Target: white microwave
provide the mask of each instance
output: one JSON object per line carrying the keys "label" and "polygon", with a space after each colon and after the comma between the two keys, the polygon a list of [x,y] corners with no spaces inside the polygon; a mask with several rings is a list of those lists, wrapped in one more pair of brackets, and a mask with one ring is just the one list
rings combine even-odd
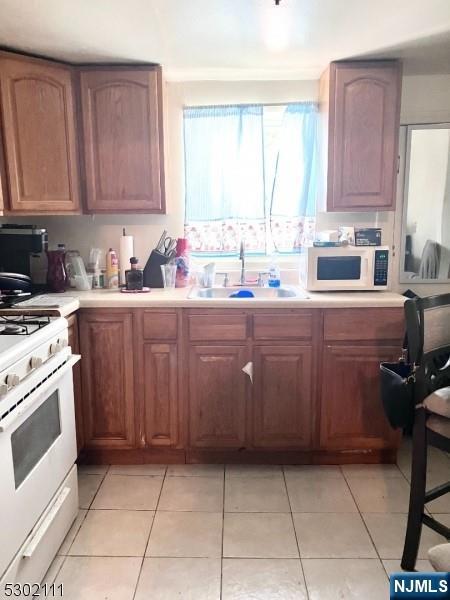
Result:
{"label": "white microwave", "polygon": [[389,248],[385,246],[349,246],[338,247],[309,247],[301,254],[300,271],[300,280],[305,289],[312,291],[352,291],[383,290],[387,289],[388,280]]}

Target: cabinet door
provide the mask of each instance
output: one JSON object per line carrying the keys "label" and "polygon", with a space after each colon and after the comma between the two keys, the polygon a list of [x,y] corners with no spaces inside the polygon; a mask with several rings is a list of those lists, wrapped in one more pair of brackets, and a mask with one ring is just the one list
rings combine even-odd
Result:
{"label": "cabinet door", "polygon": [[381,361],[397,359],[399,354],[399,347],[392,345],[359,346],[349,344],[325,345],[322,364],[323,372],[321,394],[321,418],[320,437],[322,449],[378,449],[395,447],[396,434],[389,426],[383,411],[380,395],[379,378],[379,365]]}
{"label": "cabinet door", "polygon": [[0,58],[1,97],[6,168],[9,184],[9,210],[18,213],[40,213],[77,212],[79,208],[79,183],[72,76],[71,69],[23,59]]}
{"label": "cabinet door", "polygon": [[397,167],[397,149],[399,130],[399,112],[401,77],[400,66],[395,62],[358,62],[354,63],[333,63],[330,67],[330,109],[329,132],[328,193],[328,211],[357,210],[393,210],[395,202],[395,186]]}
{"label": "cabinet door", "polygon": [[82,362],[83,415],[85,422],[85,437],[86,445],[91,447],[120,448],[133,447],[135,442],[135,423],[133,373],[132,315],[127,313],[100,312],[96,310],[92,312],[82,313],[80,319],[80,335]]}
{"label": "cabinet door", "polygon": [[195,447],[209,447],[213,448],[230,447],[238,448],[244,446],[246,441],[245,425],[246,421],[246,375],[241,371],[246,363],[246,348],[241,346],[194,346],[189,347],[189,428],[190,446]]}
{"label": "cabinet door", "polygon": [[[77,451],[80,452],[84,445],[84,431],[83,418],[82,401],[81,378],[81,364],[79,361],[73,368],[74,399],[75,407],[76,430],[77,444]],[[67,317],[68,323],[68,343],[72,350],[72,354],[80,354],[78,323],[76,313]]]}
{"label": "cabinet door", "polygon": [[281,447],[309,447],[311,437],[311,410],[312,348],[308,346],[263,346],[254,348],[253,423],[253,445],[260,448]]}
{"label": "cabinet door", "polygon": [[87,209],[92,212],[165,212],[162,165],[162,126],[160,97],[161,91],[161,73],[157,67],[142,69],[81,70],[81,86],[87,195]]}
{"label": "cabinet door", "polygon": [[144,347],[144,402],[145,424],[145,437],[146,445],[153,446],[173,446],[177,444],[178,438],[178,399],[177,348],[176,344],[154,344],[146,343]]}

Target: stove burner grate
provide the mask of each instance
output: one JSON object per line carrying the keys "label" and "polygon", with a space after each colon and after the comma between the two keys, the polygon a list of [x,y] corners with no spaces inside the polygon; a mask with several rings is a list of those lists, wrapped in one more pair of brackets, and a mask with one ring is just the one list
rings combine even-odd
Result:
{"label": "stove burner grate", "polygon": [[0,335],[23,335],[25,336],[30,335],[34,332],[44,327],[50,323],[50,316],[41,316],[37,318],[33,315],[4,316],[0,314]]}

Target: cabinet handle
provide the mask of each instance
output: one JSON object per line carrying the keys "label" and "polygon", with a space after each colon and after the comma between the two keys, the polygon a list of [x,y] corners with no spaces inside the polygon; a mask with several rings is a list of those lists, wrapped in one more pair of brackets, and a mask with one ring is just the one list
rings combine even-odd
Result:
{"label": "cabinet handle", "polygon": [[31,558],[50,527],[57,516],[67,497],[71,491],[71,488],[65,487],[57,498],[46,516],[42,522],[40,527],[33,537],[28,545],[22,553],[23,558]]}
{"label": "cabinet handle", "polygon": [[253,384],[253,362],[249,361],[251,362],[246,363],[246,364],[242,369],[243,372],[249,377],[252,384]]}

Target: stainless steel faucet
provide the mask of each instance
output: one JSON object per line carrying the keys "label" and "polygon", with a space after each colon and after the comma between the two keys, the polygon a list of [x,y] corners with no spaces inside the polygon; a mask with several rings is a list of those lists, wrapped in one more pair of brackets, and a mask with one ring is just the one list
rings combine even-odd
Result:
{"label": "stainless steel faucet", "polygon": [[245,285],[245,250],[244,243],[245,242],[241,241],[240,246],[239,260],[241,260],[241,268],[240,283],[241,285]]}

